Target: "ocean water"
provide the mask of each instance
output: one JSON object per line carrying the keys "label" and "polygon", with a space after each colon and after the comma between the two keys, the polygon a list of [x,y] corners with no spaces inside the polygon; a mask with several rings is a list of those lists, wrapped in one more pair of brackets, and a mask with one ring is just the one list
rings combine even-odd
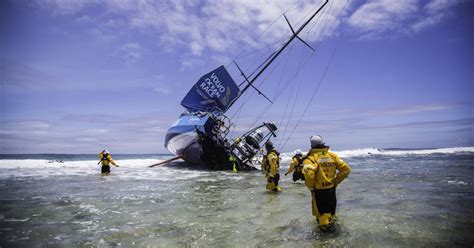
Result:
{"label": "ocean water", "polygon": [[[284,177],[292,154],[283,154],[281,173],[283,192],[278,194],[265,191],[265,181],[260,171],[234,173],[218,171],[206,171],[185,167],[183,163],[151,168],[146,166],[171,157],[166,155],[114,155],[121,168],[112,167],[111,176],[101,176],[95,155],[0,155],[0,247],[7,247],[132,247],[294,247],[298,246],[309,247],[474,247],[474,148],[456,148],[416,150],[389,150],[367,149],[338,152],[352,166],[352,173],[337,189],[338,204],[337,213],[339,217],[334,232],[321,234],[311,213],[311,196],[304,184],[292,182],[291,175]],[[61,159],[64,163],[50,162]]]}

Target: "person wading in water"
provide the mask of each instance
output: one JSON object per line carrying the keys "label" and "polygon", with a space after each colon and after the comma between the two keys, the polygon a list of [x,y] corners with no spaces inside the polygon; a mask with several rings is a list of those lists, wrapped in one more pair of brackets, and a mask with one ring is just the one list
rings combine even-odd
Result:
{"label": "person wading in water", "polygon": [[337,203],[336,194],[336,188],[349,174],[351,170],[348,164],[341,159],[334,153],[329,151],[329,147],[325,145],[320,135],[315,135],[310,138],[311,144],[311,149],[305,157],[303,161],[303,174],[305,178],[305,184],[311,192],[312,198],[312,214],[315,216],[321,230],[325,231],[329,230],[332,225],[335,216]]}
{"label": "person wading in water", "polygon": [[99,156],[100,160],[98,164],[102,164],[101,168],[101,172],[103,175],[107,175],[110,174],[110,164],[115,165],[113,166],[119,167],[113,159],[108,150],[103,150],[103,151],[99,153]]}

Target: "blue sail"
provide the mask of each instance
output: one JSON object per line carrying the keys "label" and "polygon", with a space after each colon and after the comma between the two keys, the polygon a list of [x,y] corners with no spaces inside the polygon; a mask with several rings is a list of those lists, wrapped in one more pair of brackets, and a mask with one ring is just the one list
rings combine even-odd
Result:
{"label": "blue sail", "polygon": [[183,107],[192,112],[200,111],[205,112],[209,112],[216,111],[225,112],[235,98],[239,96],[240,90],[224,66],[221,66],[216,69],[202,76],[184,98],[181,103]]}

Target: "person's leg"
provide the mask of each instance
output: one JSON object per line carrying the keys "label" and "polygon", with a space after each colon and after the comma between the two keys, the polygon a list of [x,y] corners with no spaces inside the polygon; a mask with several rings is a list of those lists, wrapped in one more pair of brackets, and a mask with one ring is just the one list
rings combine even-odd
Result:
{"label": "person's leg", "polygon": [[304,174],[303,176],[302,172],[297,172],[298,178],[297,176],[297,180],[301,180],[304,181],[305,179],[304,178]]}
{"label": "person's leg", "polygon": [[330,193],[329,198],[330,211],[331,215],[335,215],[336,211],[337,203],[336,193],[336,189],[335,187],[331,189],[329,193]]}
{"label": "person's leg", "polygon": [[315,216],[317,221],[319,222],[318,218],[319,218],[320,215],[317,207],[316,197],[315,190],[311,190],[312,200],[312,215]]}
{"label": "person's leg", "polygon": [[107,166],[102,166],[101,169],[101,173],[104,174],[109,174],[110,172],[110,166],[106,165]]}
{"label": "person's leg", "polygon": [[267,180],[266,189],[269,190],[273,190],[275,189],[275,185],[274,180],[272,177],[267,176]]}
{"label": "person's leg", "polygon": [[316,206],[318,210],[320,216],[318,218],[318,222],[320,226],[321,230],[325,231],[329,225],[330,224],[332,215],[331,214],[331,190],[333,189],[323,189],[319,190],[315,190]]}
{"label": "person's leg", "polygon": [[278,183],[280,178],[280,174],[278,173],[277,173],[274,178],[275,187],[276,186],[278,186]]}

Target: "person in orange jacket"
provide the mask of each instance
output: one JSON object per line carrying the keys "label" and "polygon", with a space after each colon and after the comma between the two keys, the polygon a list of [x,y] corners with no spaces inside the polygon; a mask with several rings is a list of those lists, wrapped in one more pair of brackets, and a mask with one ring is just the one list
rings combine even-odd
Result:
{"label": "person in orange jacket", "polygon": [[336,212],[337,199],[336,198],[336,187],[346,178],[347,178],[351,170],[348,164],[341,159],[334,153],[330,151],[323,141],[321,136],[315,135],[310,138],[311,144],[311,149],[308,153],[303,161],[303,174],[305,178],[305,184],[311,192],[312,198],[312,213],[316,218],[321,230],[325,231],[329,229],[331,225]]}

